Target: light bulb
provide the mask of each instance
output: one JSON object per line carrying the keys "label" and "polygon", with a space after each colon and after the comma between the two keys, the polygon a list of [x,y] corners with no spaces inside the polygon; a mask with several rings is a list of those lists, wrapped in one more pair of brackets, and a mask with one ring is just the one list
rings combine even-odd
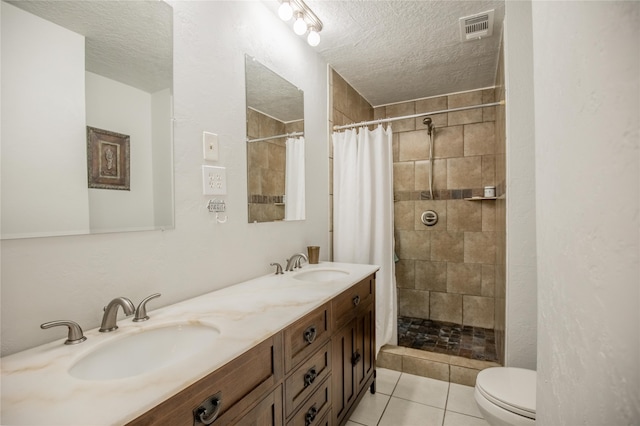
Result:
{"label": "light bulb", "polygon": [[307,30],[307,26],[306,22],[305,22],[302,14],[298,14],[298,16],[295,22],[294,21],[293,29],[296,34],[301,35],[305,34]]}
{"label": "light bulb", "polygon": [[293,14],[293,10],[289,2],[290,1],[284,0],[281,4],[278,10],[278,13],[280,17],[283,21],[288,21],[292,18]]}
{"label": "light bulb", "polygon": [[318,45],[320,41],[320,37],[318,32],[312,27],[309,32],[308,36],[307,37],[307,41],[310,46],[314,46],[314,47]]}

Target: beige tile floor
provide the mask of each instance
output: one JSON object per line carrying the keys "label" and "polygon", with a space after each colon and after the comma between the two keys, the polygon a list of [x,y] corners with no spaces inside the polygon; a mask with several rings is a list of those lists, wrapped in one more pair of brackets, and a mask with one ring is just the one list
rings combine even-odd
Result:
{"label": "beige tile floor", "polygon": [[382,368],[377,368],[376,394],[372,395],[368,392],[359,404],[346,425],[353,426],[488,426],[487,422],[483,419],[476,405],[473,395],[474,387],[423,377]]}

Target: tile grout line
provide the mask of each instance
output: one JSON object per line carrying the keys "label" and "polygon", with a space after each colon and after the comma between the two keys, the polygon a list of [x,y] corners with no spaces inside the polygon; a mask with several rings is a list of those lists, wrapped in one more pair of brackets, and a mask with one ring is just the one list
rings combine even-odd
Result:
{"label": "tile grout line", "polygon": [[445,404],[443,416],[442,421],[442,426],[444,426],[445,419],[446,417],[448,404],[449,402],[449,398],[451,387],[451,383],[450,381],[447,387],[447,395],[445,399]]}
{"label": "tile grout line", "polygon": [[[437,409],[441,409],[443,412],[442,422],[440,426],[444,426],[448,413],[455,413],[467,417],[482,419],[482,417],[478,417],[474,415],[449,409],[448,405],[450,401],[451,393],[451,383],[449,382],[447,387],[444,408],[442,408],[432,405],[396,396],[394,394],[403,375],[409,373],[400,372],[389,395],[389,397],[376,423],[376,426],[380,425],[385,413],[388,408],[392,398],[396,398],[405,401]],[[352,421],[358,425],[367,426],[361,423]],[[384,392],[382,395],[388,396]]]}
{"label": "tile grout line", "polygon": [[401,377],[403,373],[401,372],[398,377],[392,390],[389,396],[389,398],[377,422],[376,421],[376,426],[378,426],[379,425],[390,402],[397,387]]}

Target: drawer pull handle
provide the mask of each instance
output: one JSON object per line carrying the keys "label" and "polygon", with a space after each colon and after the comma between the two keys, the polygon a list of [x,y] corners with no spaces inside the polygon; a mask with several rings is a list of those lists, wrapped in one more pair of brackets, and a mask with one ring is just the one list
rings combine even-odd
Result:
{"label": "drawer pull handle", "polygon": [[354,306],[357,307],[359,305],[360,301],[360,297],[361,296],[357,295],[353,297],[352,301]]}
{"label": "drawer pull handle", "polygon": [[308,411],[305,416],[305,426],[309,426],[314,421],[316,416],[317,416],[318,411],[315,405],[315,403]]}
{"label": "drawer pull handle", "polygon": [[314,382],[317,377],[317,372],[315,367],[316,366],[312,367],[305,373],[304,378],[304,386],[305,388],[309,386]]}
{"label": "drawer pull handle", "polygon": [[357,350],[352,356],[351,361],[354,366],[361,360],[361,354]]}
{"label": "drawer pull handle", "polygon": [[222,404],[222,392],[219,392],[214,395],[208,398],[201,403],[197,408],[193,410],[194,418],[194,426],[201,424],[208,425],[212,424],[217,418],[221,408]]}
{"label": "drawer pull handle", "polygon": [[303,336],[305,341],[309,344],[311,344],[315,339],[317,335],[317,331],[315,325],[312,325],[305,330]]}

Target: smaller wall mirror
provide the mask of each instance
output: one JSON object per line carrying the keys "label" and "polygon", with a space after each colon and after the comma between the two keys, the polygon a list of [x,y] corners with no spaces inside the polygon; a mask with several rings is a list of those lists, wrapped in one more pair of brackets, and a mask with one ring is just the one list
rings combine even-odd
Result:
{"label": "smaller wall mirror", "polygon": [[248,187],[248,223],[297,220],[305,220],[304,118],[303,92],[292,84],[250,56],[246,56],[247,153]]}

